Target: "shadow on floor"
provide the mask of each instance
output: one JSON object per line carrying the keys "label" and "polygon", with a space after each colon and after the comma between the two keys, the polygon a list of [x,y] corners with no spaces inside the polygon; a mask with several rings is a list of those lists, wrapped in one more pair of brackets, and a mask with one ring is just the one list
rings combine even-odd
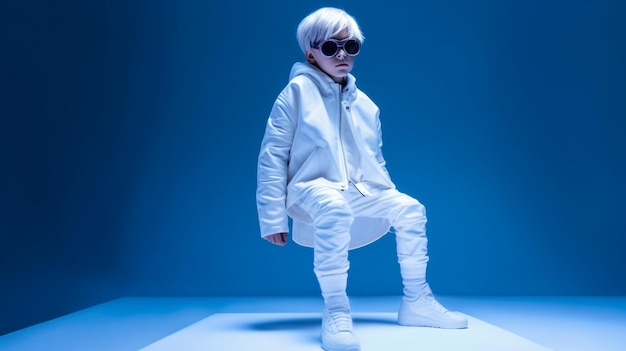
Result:
{"label": "shadow on floor", "polygon": [[[311,317],[297,317],[274,320],[263,322],[256,322],[248,325],[251,330],[263,331],[282,330],[320,329],[321,323],[321,314],[319,318]],[[365,317],[353,316],[353,324],[374,324],[397,325],[397,321],[395,318],[383,317],[378,318],[374,317]]]}

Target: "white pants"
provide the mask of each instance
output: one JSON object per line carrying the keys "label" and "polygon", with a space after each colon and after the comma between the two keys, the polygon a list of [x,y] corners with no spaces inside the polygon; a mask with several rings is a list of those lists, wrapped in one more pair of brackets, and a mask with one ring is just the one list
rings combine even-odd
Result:
{"label": "white pants", "polygon": [[427,239],[425,231],[426,219],[424,206],[415,199],[394,189],[384,191],[379,194],[371,196],[364,196],[354,189],[342,191],[326,187],[310,187],[305,193],[299,205],[310,214],[315,226],[314,248],[314,271],[318,279],[322,294],[327,302],[329,296],[346,295],[347,273],[349,268],[348,247],[350,240],[350,227],[355,217],[370,217],[387,219],[393,228],[396,236],[397,255],[403,282],[405,299],[413,300],[430,291],[425,277],[428,259],[427,252]]}

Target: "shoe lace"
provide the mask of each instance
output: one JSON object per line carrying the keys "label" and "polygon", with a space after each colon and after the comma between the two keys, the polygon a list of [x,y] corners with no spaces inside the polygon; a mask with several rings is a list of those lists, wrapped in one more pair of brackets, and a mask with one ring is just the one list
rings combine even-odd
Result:
{"label": "shoe lace", "polygon": [[334,333],[345,331],[352,331],[352,320],[348,312],[342,310],[336,311],[328,310],[328,325],[331,331]]}
{"label": "shoe lace", "polygon": [[426,304],[443,313],[447,313],[449,311],[444,307],[436,300],[432,294],[428,294],[420,298]]}

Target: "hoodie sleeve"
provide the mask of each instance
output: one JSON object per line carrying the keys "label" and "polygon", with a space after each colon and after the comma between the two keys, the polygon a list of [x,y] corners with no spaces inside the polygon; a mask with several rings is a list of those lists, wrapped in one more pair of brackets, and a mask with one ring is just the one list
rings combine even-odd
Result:
{"label": "hoodie sleeve", "polygon": [[278,97],[273,106],[268,119],[258,159],[256,200],[260,227],[262,237],[281,232],[289,232],[286,205],[286,197],[288,178],[288,168],[292,143],[296,125],[295,121],[296,115],[295,103],[297,95],[293,85],[284,89]]}

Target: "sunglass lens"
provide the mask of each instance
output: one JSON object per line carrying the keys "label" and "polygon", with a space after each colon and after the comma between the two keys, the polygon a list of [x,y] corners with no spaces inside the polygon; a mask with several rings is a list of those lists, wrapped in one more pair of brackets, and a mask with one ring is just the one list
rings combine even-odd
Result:
{"label": "sunglass lens", "polygon": [[349,40],[345,42],[344,48],[347,54],[351,55],[355,55],[359,53],[360,47],[360,45],[358,41],[356,40]]}
{"label": "sunglass lens", "polygon": [[332,41],[325,41],[321,46],[321,52],[326,56],[330,57],[336,54],[338,48],[336,43]]}

